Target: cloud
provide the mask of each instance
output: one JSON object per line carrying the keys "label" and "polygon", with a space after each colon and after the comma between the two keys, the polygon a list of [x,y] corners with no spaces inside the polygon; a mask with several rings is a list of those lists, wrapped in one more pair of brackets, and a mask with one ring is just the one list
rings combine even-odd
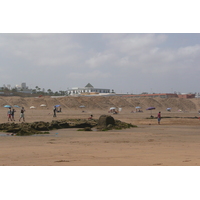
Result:
{"label": "cloud", "polygon": [[87,60],[86,60],[85,64],[91,68],[97,68],[103,66],[101,65],[105,65],[111,62],[114,58],[114,57],[112,53],[108,53],[102,52],[104,53],[99,52],[101,53],[97,53]]}
{"label": "cloud", "polygon": [[[80,46],[69,38],[72,36],[65,34],[11,34],[5,35],[4,33],[1,37],[1,42],[2,40],[1,47],[6,52],[7,58],[11,57],[15,59],[23,60],[31,62],[35,65],[41,66],[50,66],[50,67],[67,64],[70,64],[77,60],[78,52],[80,50]],[[77,52],[77,54],[74,53]]]}
{"label": "cloud", "polygon": [[88,72],[81,73],[77,72],[73,72],[66,75],[66,78],[76,80],[89,80],[102,79],[102,80],[106,78],[110,78],[111,76],[111,74],[109,73],[102,73],[101,71],[95,70],[96,71]]}
{"label": "cloud", "polygon": [[[200,44],[198,39],[195,40],[196,35],[192,35],[192,42],[188,42],[191,40],[191,35],[183,34],[179,34],[173,38],[174,34],[0,34],[0,69],[2,81],[15,84],[24,81],[32,81],[32,85],[40,84],[41,88],[43,83],[49,88],[56,90],[56,87],[65,86],[82,85],[90,82],[92,84],[120,90],[124,88],[131,90],[135,85],[139,85],[138,88],[153,87],[159,88],[166,87],[161,84],[156,84],[159,80],[163,83],[164,78],[169,85],[166,77],[175,77],[170,83],[177,86],[177,77],[181,77],[185,74],[189,74],[192,77],[197,76],[200,71],[199,67],[200,57]],[[179,87],[186,86],[186,82]],[[187,43],[181,43],[187,40]]]}
{"label": "cloud", "polygon": [[110,38],[108,45],[109,48],[116,52],[122,53],[126,53],[128,55],[137,55],[141,53],[143,51],[147,51],[152,48],[152,47],[157,45],[166,41],[167,37],[167,36],[163,34],[159,35],[161,34],[119,34],[119,37],[116,38],[111,36],[110,34],[109,40]]}
{"label": "cloud", "polygon": [[194,58],[199,57],[200,53],[200,45],[196,45],[192,46],[188,46],[179,48],[177,53],[181,58],[184,57]]}

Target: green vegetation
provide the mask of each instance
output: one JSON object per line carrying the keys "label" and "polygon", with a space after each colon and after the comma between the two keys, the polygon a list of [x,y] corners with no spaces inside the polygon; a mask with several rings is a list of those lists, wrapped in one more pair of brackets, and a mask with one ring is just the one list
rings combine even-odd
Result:
{"label": "green vegetation", "polygon": [[35,86],[35,88],[34,89],[30,89],[31,93],[26,93],[22,91],[24,91],[26,90],[14,88],[10,89],[6,87],[0,87],[0,95],[5,96],[13,96],[30,97],[34,97],[42,95],[43,96],[65,96],[67,95],[66,91],[61,91],[63,90],[53,92],[51,89],[47,89],[47,91],[46,92],[42,90],[41,89],[39,86]]}

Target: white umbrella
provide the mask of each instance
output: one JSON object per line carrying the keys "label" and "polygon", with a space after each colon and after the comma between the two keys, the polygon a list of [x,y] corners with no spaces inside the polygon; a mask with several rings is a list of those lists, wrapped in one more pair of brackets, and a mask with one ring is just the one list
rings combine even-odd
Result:
{"label": "white umbrella", "polygon": [[32,109],[37,108],[35,106],[31,106],[30,109]]}
{"label": "white umbrella", "polygon": [[134,108],[139,109],[142,107],[138,106]]}
{"label": "white umbrella", "polygon": [[115,110],[117,108],[115,107],[111,107],[110,110]]}
{"label": "white umbrella", "polygon": [[39,105],[42,107],[43,107],[47,106],[44,104]]}

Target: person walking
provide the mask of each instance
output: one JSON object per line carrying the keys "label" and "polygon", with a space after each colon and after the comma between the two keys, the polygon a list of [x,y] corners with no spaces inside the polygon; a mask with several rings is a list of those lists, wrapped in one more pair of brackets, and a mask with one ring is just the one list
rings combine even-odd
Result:
{"label": "person walking", "polygon": [[20,113],[20,116],[19,123],[22,118],[23,118],[23,121],[25,121],[25,115],[24,114],[25,110],[23,106]]}
{"label": "person walking", "polygon": [[158,123],[160,126],[161,116],[161,112],[159,112],[157,117],[158,119]]}
{"label": "person walking", "polygon": [[12,117],[11,119],[12,115],[11,107],[10,106],[7,113],[8,117],[8,122],[9,120],[12,121]]}
{"label": "person walking", "polygon": [[53,117],[57,117],[56,116],[57,109],[56,106],[54,106],[53,112],[53,114],[54,112]]}
{"label": "person walking", "polygon": [[16,112],[14,108],[13,108],[11,112],[13,122],[14,120],[15,122],[14,115],[15,111]]}

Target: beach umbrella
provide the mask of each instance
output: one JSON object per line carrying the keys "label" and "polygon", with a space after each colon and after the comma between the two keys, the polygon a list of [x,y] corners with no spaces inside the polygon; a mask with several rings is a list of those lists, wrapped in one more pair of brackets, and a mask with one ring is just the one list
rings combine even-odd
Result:
{"label": "beach umbrella", "polygon": [[139,109],[142,107],[138,106],[134,108]]}
{"label": "beach umbrella", "polygon": [[56,105],[53,107],[60,107],[60,105]]}
{"label": "beach umbrella", "polygon": [[10,107],[12,106],[8,105],[3,106],[6,108],[12,108]]}
{"label": "beach umbrella", "polygon": [[39,105],[42,107],[43,107],[47,106],[44,104]]}
{"label": "beach umbrella", "polygon": [[30,109],[32,109],[37,108],[35,106],[31,106]]}
{"label": "beach umbrella", "polygon": [[154,108],[156,107],[150,107],[145,110],[151,110],[151,116],[152,114],[152,110],[156,109]]}
{"label": "beach umbrella", "polygon": [[117,108],[115,107],[111,107],[110,110],[115,110]]}
{"label": "beach umbrella", "polygon": [[86,106],[82,105],[78,107],[82,108],[82,112],[84,112],[83,108],[86,108],[84,107]]}
{"label": "beach umbrella", "polygon": [[136,107],[135,108],[137,113],[139,108],[140,109],[142,107],[138,106]]}
{"label": "beach umbrella", "polygon": [[168,108],[165,110],[170,111],[171,111],[171,108]]}
{"label": "beach umbrella", "polygon": [[154,107],[150,107],[145,110],[154,110],[156,108]]}
{"label": "beach umbrella", "polygon": [[13,105],[15,106],[14,107],[19,108],[21,107],[17,105]]}

